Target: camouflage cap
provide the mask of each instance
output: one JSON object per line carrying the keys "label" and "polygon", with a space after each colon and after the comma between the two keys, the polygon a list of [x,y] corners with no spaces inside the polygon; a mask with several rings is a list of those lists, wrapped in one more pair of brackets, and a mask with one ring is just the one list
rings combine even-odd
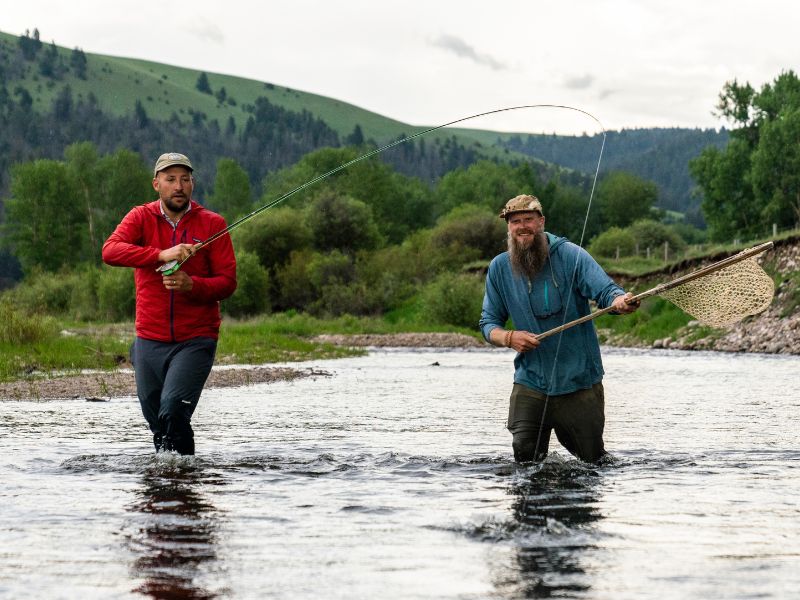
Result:
{"label": "camouflage cap", "polygon": [[529,195],[518,195],[508,201],[500,212],[499,217],[507,220],[507,217],[514,213],[536,211],[541,215],[544,215],[540,201],[535,196]]}
{"label": "camouflage cap", "polygon": [[154,169],[154,178],[158,173],[158,172],[172,166],[178,165],[186,167],[191,171],[194,171],[191,163],[187,156],[179,153],[164,153],[156,161]]}

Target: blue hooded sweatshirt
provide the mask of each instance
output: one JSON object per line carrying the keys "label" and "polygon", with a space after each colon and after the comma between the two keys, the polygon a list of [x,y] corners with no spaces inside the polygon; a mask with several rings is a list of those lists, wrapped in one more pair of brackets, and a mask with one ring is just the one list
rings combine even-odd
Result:
{"label": "blue hooded sweatshirt", "polygon": [[[532,281],[513,273],[508,252],[502,253],[493,259],[488,270],[480,327],[488,342],[491,330],[504,326],[510,316],[515,329],[539,334],[586,315],[591,311],[589,300],[594,300],[601,309],[610,306],[616,296],[624,294],[624,290],[614,282],[585,250],[563,238],[547,233],[549,245],[549,259]],[[588,388],[601,381],[604,374],[597,337],[593,323],[589,321],[542,340],[538,348],[516,355],[514,382],[549,395],[560,395]]]}

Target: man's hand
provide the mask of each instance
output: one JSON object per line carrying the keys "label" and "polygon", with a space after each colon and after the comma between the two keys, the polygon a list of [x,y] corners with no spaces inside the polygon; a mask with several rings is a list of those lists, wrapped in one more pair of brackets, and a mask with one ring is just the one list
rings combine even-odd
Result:
{"label": "man's hand", "polygon": [[191,291],[193,284],[192,278],[184,272],[179,270],[172,274],[163,276],[162,280],[165,287],[168,291],[186,292]]}
{"label": "man's hand", "polygon": [[510,335],[509,346],[518,352],[525,352],[534,349],[540,345],[540,342],[536,336],[530,332],[518,330],[514,330]]}
{"label": "man's hand", "polygon": [[617,296],[612,303],[613,311],[622,314],[634,313],[640,306],[640,301],[636,301],[630,302],[630,299],[633,298],[633,294],[629,292],[624,295]]}
{"label": "man's hand", "polygon": [[200,244],[187,244],[183,243],[164,250],[159,253],[158,260],[161,262],[166,263],[172,260],[176,260],[179,262],[183,262],[195,253]]}
{"label": "man's hand", "polygon": [[490,339],[493,344],[497,346],[512,348],[518,352],[525,352],[533,349],[539,346],[540,342],[536,336],[530,332],[518,330],[506,330],[499,328],[491,330]]}

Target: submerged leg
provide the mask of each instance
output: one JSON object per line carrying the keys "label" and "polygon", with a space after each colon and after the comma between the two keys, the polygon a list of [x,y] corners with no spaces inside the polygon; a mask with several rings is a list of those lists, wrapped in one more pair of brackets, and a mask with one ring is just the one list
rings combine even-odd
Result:
{"label": "submerged leg", "polygon": [[164,449],[175,451],[183,455],[191,455],[195,453],[194,433],[190,422],[213,363],[216,347],[216,340],[203,337],[190,340],[181,344],[172,357],[165,379],[158,416],[159,428],[164,436]]}
{"label": "submerged leg", "polygon": [[552,426],[544,416],[546,401],[545,395],[519,384],[514,384],[510,398],[509,413],[507,427],[513,436],[512,445],[515,461],[519,462],[542,461],[547,455]]}
{"label": "submerged leg", "polygon": [[160,450],[162,445],[162,433],[158,418],[161,402],[161,393],[164,383],[166,368],[162,354],[156,351],[160,344],[152,341],[136,338],[130,349],[131,361],[134,367],[137,393],[143,415],[153,435],[153,441],[156,451]]}
{"label": "submerged leg", "polygon": [[579,391],[555,398],[553,410],[553,418],[556,435],[560,443],[572,454],[585,462],[596,463],[606,454],[603,441],[604,421],[604,392],[602,384],[598,383],[589,389]]}

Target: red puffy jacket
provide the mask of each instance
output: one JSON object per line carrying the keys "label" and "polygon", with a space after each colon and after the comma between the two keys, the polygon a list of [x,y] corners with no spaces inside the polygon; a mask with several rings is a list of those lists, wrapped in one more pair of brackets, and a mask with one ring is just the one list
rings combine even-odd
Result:
{"label": "red puffy jacket", "polygon": [[193,286],[190,292],[169,291],[163,286],[161,274],[155,270],[162,264],[158,259],[159,252],[181,243],[193,244],[204,240],[227,227],[224,218],[192,200],[191,208],[181,219],[175,229],[164,217],[158,200],[134,208],[127,214],[104,244],[102,254],[104,262],[113,266],[135,267],[136,303],[136,336],[146,339],[165,342],[177,342],[200,336],[217,339],[221,319],[218,301],[228,298],[236,289],[236,264],[230,236],[225,235],[201,250],[182,265],[181,270],[192,277]]}

